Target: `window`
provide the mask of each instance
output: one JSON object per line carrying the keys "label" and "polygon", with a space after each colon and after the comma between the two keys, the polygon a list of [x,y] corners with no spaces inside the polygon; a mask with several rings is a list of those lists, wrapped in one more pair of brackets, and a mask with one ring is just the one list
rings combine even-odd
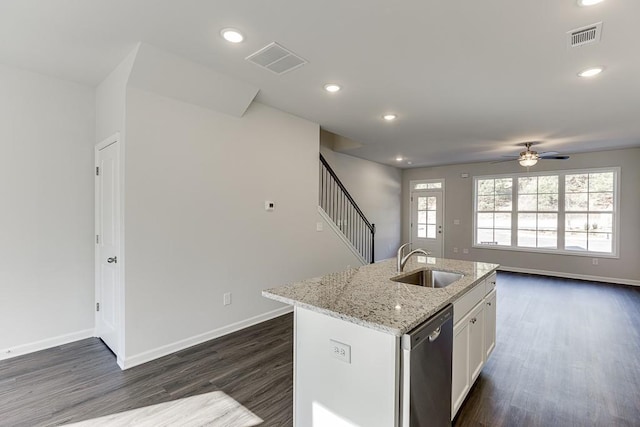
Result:
{"label": "window", "polygon": [[612,252],[612,240],[614,216],[614,172],[602,172],[600,173],[591,173],[571,174],[565,176],[565,237],[566,247],[572,250],[583,251]]}
{"label": "window", "polygon": [[477,213],[477,222],[476,243],[482,245],[511,245],[512,178],[506,178],[504,179],[483,179],[477,180],[477,201],[476,205]]}
{"label": "window", "polygon": [[550,173],[506,175],[474,178],[475,188],[474,198],[475,218],[474,246],[546,252],[580,254],[617,255],[616,238],[618,183],[619,168],[578,171],[562,171]]}
{"label": "window", "polygon": [[538,248],[557,249],[558,215],[558,176],[545,176],[517,177],[518,187],[517,246]]}
{"label": "window", "polygon": [[433,181],[435,182],[419,182],[415,184],[412,186],[413,190],[421,190],[438,189],[442,189],[443,185],[443,182],[437,181]]}

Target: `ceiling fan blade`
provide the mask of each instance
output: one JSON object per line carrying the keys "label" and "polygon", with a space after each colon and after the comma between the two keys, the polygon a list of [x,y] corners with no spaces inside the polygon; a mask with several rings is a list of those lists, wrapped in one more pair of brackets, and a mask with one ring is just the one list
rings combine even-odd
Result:
{"label": "ceiling fan blade", "polygon": [[517,158],[521,156],[517,155],[503,155],[500,157],[511,158]]}
{"label": "ceiling fan blade", "polygon": [[570,156],[564,155],[559,155],[555,156],[555,155],[553,156],[540,156],[541,159],[546,159],[544,160],[551,159],[565,160],[570,158]]}
{"label": "ceiling fan blade", "polygon": [[558,155],[561,153],[553,151],[549,151],[547,152],[542,152],[538,153],[540,157],[541,156],[549,156]]}

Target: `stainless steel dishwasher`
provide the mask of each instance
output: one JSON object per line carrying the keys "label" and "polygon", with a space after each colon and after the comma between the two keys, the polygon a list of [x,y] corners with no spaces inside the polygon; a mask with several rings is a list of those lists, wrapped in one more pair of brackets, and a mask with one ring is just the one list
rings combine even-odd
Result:
{"label": "stainless steel dishwasher", "polygon": [[401,383],[402,427],[432,427],[451,426],[452,362],[453,330],[453,305],[448,306],[408,333],[402,336],[401,343],[402,352]]}

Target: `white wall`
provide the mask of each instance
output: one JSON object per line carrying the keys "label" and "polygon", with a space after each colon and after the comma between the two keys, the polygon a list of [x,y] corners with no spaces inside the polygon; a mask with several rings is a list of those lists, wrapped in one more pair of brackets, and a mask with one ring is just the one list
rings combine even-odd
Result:
{"label": "white wall", "polygon": [[94,324],[93,313],[93,154],[95,123],[95,96],[92,88],[0,65],[0,153],[0,184],[2,237],[0,241],[0,347],[0,359],[91,336]]}
{"label": "white wall", "polygon": [[[409,180],[446,178],[445,219],[445,257],[498,263],[504,266],[518,269],[557,272],[569,277],[599,278],[603,280],[613,279],[621,283],[640,284],[640,264],[638,260],[640,252],[640,199],[639,195],[640,179],[640,148],[606,151],[594,153],[572,154],[570,159],[565,161],[541,161],[535,167],[535,171],[545,171],[605,167],[621,167],[620,188],[620,259],[600,258],[597,266],[592,265],[592,257],[565,255],[532,253],[491,249],[473,248],[473,176],[507,173],[521,173],[525,171],[517,162],[464,164],[429,168],[410,169],[403,171],[402,221],[405,240],[409,237]],[[460,177],[460,173],[468,173],[470,177],[465,179]],[[469,254],[462,254],[462,248],[469,248]],[[460,219],[460,225],[453,225],[454,219]],[[453,247],[459,247],[460,253],[453,253]]]}
{"label": "white wall", "polygon": [[[137,89],[129,89],[127,94],[126,193],[126,358],[125,365],[130,366],[279,313],[289,308],[261,296],[262,289],[356,265],[357,261],[330,231],[316,232],[316,222],[321,221],[317,208],[319,130],[318,125],[258,103],[252,104],[243,117],[238,118]],[[222,306],[224,292],[233,292],[232,305]],[[264,200],[276,202],[275,212],[264,211]]]}
{"label": "white wall", "polygon": [[394,257],[400,244],[401,234],[401,201],[402,171],[397,168],[380,164],[333,151],[325,146],[321,146],[320,151],[364,213],[368,220],[376,226],[375,245],[375,260],[379,260]]}
{"label": "white wall", "polygon": [[127,83],[139,48],[139,44],[96,88],[96,143],[100,142],[111,136],[117,132],[121,134],[121,142],[124,137],[126,113],[126,93]]}

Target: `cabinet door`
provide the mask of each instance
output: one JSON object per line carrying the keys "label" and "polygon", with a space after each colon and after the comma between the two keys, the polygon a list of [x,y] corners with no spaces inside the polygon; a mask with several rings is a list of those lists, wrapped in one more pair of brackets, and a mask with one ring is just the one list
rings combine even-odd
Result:
{"label": "cabinet door", "polygon": [[485,362],[489,357],[495,348],[496,338],[496,321],[497,307],[496,303],[497,299],[497,292],[495,289],[486,296],[484,309],[485,329],[484,345],[485,351]]}
{"label": "cabinet door", "polygon": [[464,399],[470,387],[469,363],[469,338],[468,334],[469,330],[469,323],[467,319],[462,319],[454,328],[453,350],[452,363],[452,410],[451,419],[453,419]]}
{"label": "cabinet door", "polygon": [[471,374],[470,384],[473,384],[480,373],[484,364],[485,358],[484,335],[484,299],[470,312],[468,321],[469,329],[469,370]]}

